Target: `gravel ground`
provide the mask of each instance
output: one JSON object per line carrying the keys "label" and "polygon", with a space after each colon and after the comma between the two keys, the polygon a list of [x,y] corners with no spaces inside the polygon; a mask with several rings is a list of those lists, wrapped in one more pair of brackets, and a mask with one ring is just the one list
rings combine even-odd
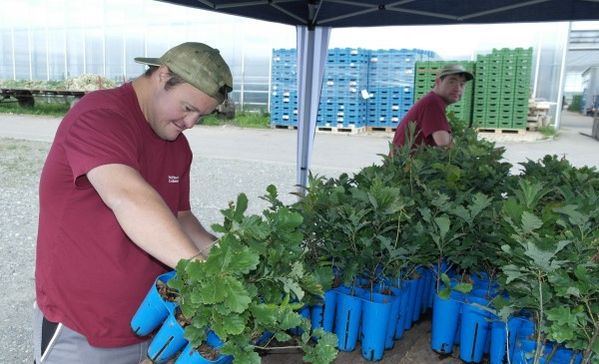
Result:
{"label": "gravel ground", "polygon": [[7,297],[0,301],[0,320],[2,327],[0,334],[0,363],[31,363],[31,312],[34,293],[34,283],[33,278],[35,242],[37,231],[38,204],[37,199],[37,192],[40,169],[49,147],[47,143],[0,139],[0,200],[2,204],[0,211],[0,256],[4,257],[0,269],[0,276],[7,278]]}

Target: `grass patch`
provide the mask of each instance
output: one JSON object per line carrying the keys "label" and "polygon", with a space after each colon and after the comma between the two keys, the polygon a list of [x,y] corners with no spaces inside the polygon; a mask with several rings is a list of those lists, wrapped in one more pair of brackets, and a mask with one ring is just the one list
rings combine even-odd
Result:
{"label": "grass patch", "polygon": [[17,102],[0,102],[0,113],[24,114],[37,115],[45,115],[50,116],[61,117],[68,112],[70,106],[69,103],[63,102],[52,102],[40,101],[36,100],[34,107],[24,107],[20,106]]}
{"label": "grass patch", "polygon": [[250,128],[270,128],[270,117],[268,113],[256,112],[237,112],[234,119],[230,120],[225,119],[216,115],[211,115],[203,118],[198,124],[205,125],[215,126],[224,125],[233,125],[241,127]]}
{"label": "grass patch", "polygon": [[540,127],[537,129],[546,139],[550,138],[553,138],[558,136],[558,131],[552,126],[542,126],[544,127]]}
{"label": "grass patch", "polygon": [[[224,118],[216,115],[210,115],[204,118],[197,124],[214,126],[225,125],[231,125],[248,128],[270,128],[270,114],[263,112],[237,112],[234,119],[230,120]],[[22,107],[16,102],[0,102],[0,113],[24,114],[37,115],[44,115],[58,117],[64,116],[69,110],[69,103],[65,102],[49,102],[42,100],[36,100],[34,107]]]}

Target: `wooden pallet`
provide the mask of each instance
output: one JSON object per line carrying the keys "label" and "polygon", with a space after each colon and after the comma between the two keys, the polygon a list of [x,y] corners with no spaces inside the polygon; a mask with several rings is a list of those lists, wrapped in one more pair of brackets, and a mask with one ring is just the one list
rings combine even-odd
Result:
{"label": "wooden pallet", "polygon": [[522,135],[526,133],[526,129],[503,128],[478,128],[475,130],[479,133],[484,133],[505,134],[515,134]]}
{"label": "wooden pallet", "polygon": [[326,133],[350,134],[357,134],[361,133],[365,131],[365,127],[328,127],[318,126],[316,130],[317,132]]}
{"label": "wooden pallet", "polygon": [[378,132],[395,133],[396,129],[396,127],[366,127],[366,131],[371,132]]}
{"label": "wooden pallet", "polygon": [[297,126],[293,125],[282,125],[275,124],[271,125],[271,128],[278,129],[283,129],[296,130],[297,128]]}

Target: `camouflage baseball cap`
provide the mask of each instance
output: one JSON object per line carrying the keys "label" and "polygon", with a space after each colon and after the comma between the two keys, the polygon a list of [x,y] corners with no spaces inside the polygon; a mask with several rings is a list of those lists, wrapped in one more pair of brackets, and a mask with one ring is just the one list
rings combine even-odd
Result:
{"label": "camouflage baseball cap", "polygon": [[232,78],[231,71],[218,50],[202,43],[192,42],[185,42],[170,49],[159,58],[148,58],[138,57],[134,59],[136,62],[148,65],[155,66],[165,65],[174,73],[181,77],[186,82],[217,100],[220,103],[226,99],[229,92],[232,91]]}

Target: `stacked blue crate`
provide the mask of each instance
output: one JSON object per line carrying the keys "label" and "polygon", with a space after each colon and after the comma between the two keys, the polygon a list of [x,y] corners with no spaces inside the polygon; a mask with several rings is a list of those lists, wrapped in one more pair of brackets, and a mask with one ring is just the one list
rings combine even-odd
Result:
{"label": "stacked blue crate", "polygon": [[[414,102],[415,61],[439,59],[433,51],[417,49],[385,50],[375,50],[344,48],[329,49],[322,85],[322,90],[317,119],[317,127],[386,127],[395,128]],[[273,49],[271,85],[271,125],[297,126],[298,119],[296,55],[296,49]]]}
{"label": "stacked blue crate", "polygon": [[417,49],[394,49],[384,50],[380,49],[370,51],[368,71],[368,91],[369,95],[366,125],[370,127],[396,128],[413,103],[414,95],[415,61],[438,59],[437,55],[432,51]]}
{"label": "stacked blue crate", "polygon": [[370,97],[368,107],[368,127],[386,127],[395,128],[412,105],[413,101],[413,87],[408,86],[402,87],[375,87],[371,88]]}
{"label": "stacked blue crate", "polygon": [[277,49],[272,51],[271,93],[270,106],[271,124],[277,126],[297,126],[297,107],[298,103],[297,96],[297,88],[296,49]]}
{"label": "stacked blue crate", "polygon": [[317,120],[317,127],[328,127],[359,128],[365,126],[367,107],[366,101],[361,96],[361,91],[367,89],[369,51],[364,49],[336,48],[328,51]]}

